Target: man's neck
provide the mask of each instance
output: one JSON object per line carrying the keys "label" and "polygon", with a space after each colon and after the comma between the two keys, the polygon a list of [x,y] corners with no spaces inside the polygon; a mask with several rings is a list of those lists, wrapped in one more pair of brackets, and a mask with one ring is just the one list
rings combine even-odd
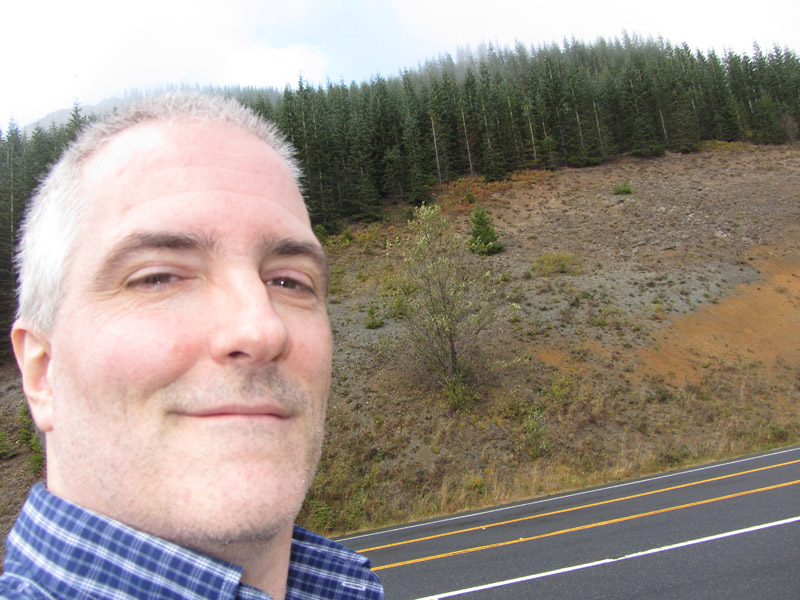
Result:
{"label": "man's neck", "polygon": [[218,558],[240,566],[244,569],[241,582],[266,592],[275,600],[284,600],[286,592],[293,530],[291,525],[270,540],[262,540],[230,543],[217,545],[204,551]]}

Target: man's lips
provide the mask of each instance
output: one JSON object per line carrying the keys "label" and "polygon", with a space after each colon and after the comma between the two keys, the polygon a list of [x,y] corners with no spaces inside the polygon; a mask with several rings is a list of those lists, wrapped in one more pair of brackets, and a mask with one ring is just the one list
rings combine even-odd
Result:
{"label": "man's lips", "polygon": [[271,417],[281,419],[288,418],[290,415],[289,411],[280,407],[271,405],[226,405],[199,410],[192,410],[181,413],[186,416],[198,418],[233,417],[249,417],[253,418],[264,417]]}

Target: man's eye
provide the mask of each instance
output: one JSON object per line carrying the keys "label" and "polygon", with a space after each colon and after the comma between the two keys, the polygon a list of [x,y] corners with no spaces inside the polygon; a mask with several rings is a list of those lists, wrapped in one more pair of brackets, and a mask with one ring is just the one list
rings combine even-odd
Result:
{"label": "man's eye", "polygon": [[312,290],[308,286],[294,279],[287,277],[277,277],[267,281],[265,285],[273,286],[285,289],[301,291],[305,292],[309,292]]}
{"label": "man's eye", "polygon": [[175,275],[170,273],[152,273],[131,281],[131,286],[159,287],[174,282],[179,278]]}

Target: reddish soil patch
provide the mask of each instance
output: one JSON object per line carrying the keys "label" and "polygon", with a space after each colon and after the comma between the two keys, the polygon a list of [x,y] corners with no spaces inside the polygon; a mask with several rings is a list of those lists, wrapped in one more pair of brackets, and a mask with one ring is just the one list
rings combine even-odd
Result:
{"label": "reddish soil patch", "polygon": [[689,382],[696,383],[702,378],[704,369],[716,363],[759,366],[776,375],[787,371],[800,374],[800,254],[783,254],[771,248],[761,248],[752,253],[756,258],[753,262],[764,278],[759,282],[739,285],[730,296],[716,303],[700,307],[697,311],[674,318],[672,327],[663,330],[651,345],[639,353],[640,366],[636,374],[657,372],[674,384]]}

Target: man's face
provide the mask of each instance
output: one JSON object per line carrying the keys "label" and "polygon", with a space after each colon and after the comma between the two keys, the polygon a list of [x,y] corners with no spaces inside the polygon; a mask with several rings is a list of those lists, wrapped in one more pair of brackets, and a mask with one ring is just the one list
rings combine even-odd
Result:
{"label": "man's face", "polygon": [[331,366],[331,337],[325,302],[326,270],[323,252],[313,234],[303,200],[287,167],[263,141],[232,126],[178,121],[171,124],[142,124],[118,135],[91,157],[80,174],[89,208],[87,223],[65,277],[65,293],[52,334],[48,377],[53,399],[52,431],[48,432],[48,485],[52,491],[79,504],[165,538],[201,548],[210,543],[263,538],[285,530],[292,523],[312,479],[319,455]]}

